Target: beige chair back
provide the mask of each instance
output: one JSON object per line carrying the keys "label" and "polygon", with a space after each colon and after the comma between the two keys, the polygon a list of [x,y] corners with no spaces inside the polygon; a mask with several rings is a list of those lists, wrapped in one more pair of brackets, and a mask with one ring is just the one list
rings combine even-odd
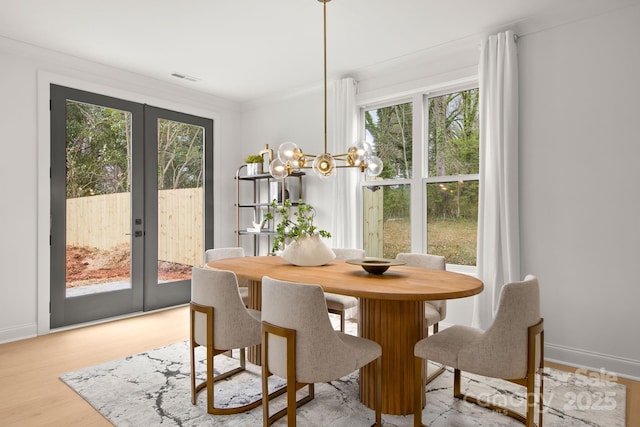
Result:
{"label": "beige chair back", "polygon": [[[214,349],[231,349],[247,347],[261,343],[261,325],[259,316],[250,314],[243,303],[238,289],[237,278],[233,272],[209,268],[192,267],[191,301],[197,304],[214,308]],[[206,347],[206,316],[202,313],[196,313],[194,329],[196,343]]]}
{"label": "beige chair back", "polygon": [[[222,248],[217,248],[209,249],[205,251],[205,267],[208,262],[222,259],[231,258],[239,258],[245,256],[244,249],[241,247],[226,247]],[[246,279],[238,278],[238,286],[243,287],[248,287],[248,280]]]}
{"label": "beige chair back", "polygon": [[443,256],[429,254],[415,253],[399,253],[396,257],[397,261],[401,261],[406,263],[406,265],[423,268],[432,269],[445,270],[446,268],[445,257]]}
{"label": "beige chair back", "polygon": [[[409,266],[424,268],[429,269],[445,270],[446,266],[445,257],[431,254],[413,253],[400,253],[396,255],[396,260],[404,262]],[[429,304],[433,305],[440,314],[440,320],[444,319],[446,316],[447,305],[445,300],[435,300],[433,301],[428,301]]]}
{"label": "beige chair back", "polygon": [[332,248],[332,249],[336,256],[336,259],[360,259],[365,258],[365,251],[361,249],[351,248]]}
{"label": "beige chair back", "polygon": [[245,256],[243,247],[226,247],[224,248],[217,248],[209,249],[205,251],[205,264],[211,261],[222,259],[243,257]]}
{"label": "beige chair back", "polygon": [[[323,290],[320,286],[281,281],[265,276],[262,281],[262,320],[270,324],[296,330],[296,381],[304,383],[326,382],[344,376],[359,368],[358,357],[350,352],[339,336],[339,332],[333,330],[328,314]],[[269,370],[278,376],[287,378],[285,339],[269,334],[268,347]]]}
{"label": "beige chair back", "polygon": [[508,379],[524,378],[527,373],[528,343],[528,328],[541,320],[540,311],[539,284],[536,276],[528,275],[524,281],[508,283],[502,289],[497,314],[491,326],[485,332],[479,342],[462,350],[458,355],[459,369],[468,371],[487,376]]}

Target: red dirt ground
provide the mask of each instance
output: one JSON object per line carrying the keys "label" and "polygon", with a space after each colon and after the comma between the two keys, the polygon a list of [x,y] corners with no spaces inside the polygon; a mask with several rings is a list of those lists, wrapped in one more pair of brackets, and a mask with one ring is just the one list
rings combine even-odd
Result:
{"label": "red dirt ground", "polygon": [[[93,248],[73,246],[67,246],[66,255],[66,273],[67,287],[74,287],[92,284],[104,283],[127,280],[130,274],[130,258],[128,245],[121,245],[110,251],[100,250]],[[192,266],[168,262],[158,261],[158,274],[160,280],[167,281],[190,278]]]}

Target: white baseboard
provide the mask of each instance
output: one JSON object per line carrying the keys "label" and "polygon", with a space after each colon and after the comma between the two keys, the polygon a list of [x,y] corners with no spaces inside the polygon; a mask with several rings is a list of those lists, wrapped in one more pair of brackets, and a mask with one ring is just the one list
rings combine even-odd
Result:
{"label": "white baseboard", "polygon": [[27,324],[15,326],[10,328],[0,329],[0,344],[9,342],[16,341],[37,336],[37,326],[36,322],[31,324]]}
{"label": "white baseboard", "polygon": [[603,370],[610,374],[640,382],[640,361],[632,359],[611,355],[593,352],[585,350],[568,347],[551,343],[545,343],[545,360],[597,372]]}

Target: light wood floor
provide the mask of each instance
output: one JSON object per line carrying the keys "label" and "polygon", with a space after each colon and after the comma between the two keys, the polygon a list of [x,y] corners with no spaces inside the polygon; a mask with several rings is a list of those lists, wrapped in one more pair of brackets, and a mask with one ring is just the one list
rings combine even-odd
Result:
{"label": "light wood floor", "polygon": [[[64,373],[134,354],[154,348],[188,339],[189,331],[187,306],[121,320],[60,332],[25,340],[0,345],[0,426],[110,426],[109,422],[58,378]],[[619,381],[627,386],[627,427],[640,426],[640,383],[621,379]],[[554,368],[572,371],[575,369],[553,364],[547,364]]]}

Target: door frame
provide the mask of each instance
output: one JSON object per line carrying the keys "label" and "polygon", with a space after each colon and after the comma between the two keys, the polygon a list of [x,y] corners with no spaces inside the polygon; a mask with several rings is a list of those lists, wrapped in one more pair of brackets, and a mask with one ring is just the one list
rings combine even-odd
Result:
{"label": "door frame", "polygon": [[[54,71],[39,69],[36,76],[37,83],[36,92],[37,103],[36,118],[37,127],[36,131],[37,183],[36,258],[34,262],[37,286],[34,297],[36,301],[35,312],[36,324],[24,325],[25,336],[43,335],[51,332],[50,317],[50,211],[51,207],[50,192],[50,166],[51,146],[49,101],[51,84],[71,87],[81,90],[104,94],[135,102],[150,103],[158,106],[181,111],[215,121],[220,119],[221,113],[208,107],[197,107],[196,104],[204,105],[202,99],[198,100],[192,96],[185,98],[185,93],[177,88],[167,88],[165,99],[153,96],[151,88],[144,93],[145,85],[141,91],[140,85],[128,84],[126,80],[104,80],[100,83],[83,79],[79,77]],[[214,126],[214,141],[220,138],[220,126]],[[90,323],[99,323],[106,320],[102,320]],[[213,192],[213,188],[206,191]]]}
{"label": "door frame", "polygon": [[[55,286],[50,295],[50,323],[59,327],[78,324],[103,318],[129,314],[143,310],[143,285],[144,273],[143,269],[144,239],[133,237],[133,218],[142,218],[144,204],[140,202],[134,204],[133,200],[140,200],[144,193],[144,177],[141,173],[144,169],[144,105],[133,102],[67,87],[52,84],[50,89],[51,97],[51,166],[50,170],[51,194],[56,194],[56,205],[53,196],[51,202],[51,237],[50,244],[51,276],[58,276],[58,281],[50,283]],[[66,251],[66,224],[67,218],[65,202],[66,198],[66,115],[67,99],[130,112],[132,116],[131,137],[131,158],[135,160],[131,167],[131,210],[130,214],[131,234],[131,253],[130,288],[69,298],[66,294],[65,266],[58,257],[64,258]],[[133,263],[134,255],[139,258],[139,262]],[[54,141],[54,134],[59,138]]]}

